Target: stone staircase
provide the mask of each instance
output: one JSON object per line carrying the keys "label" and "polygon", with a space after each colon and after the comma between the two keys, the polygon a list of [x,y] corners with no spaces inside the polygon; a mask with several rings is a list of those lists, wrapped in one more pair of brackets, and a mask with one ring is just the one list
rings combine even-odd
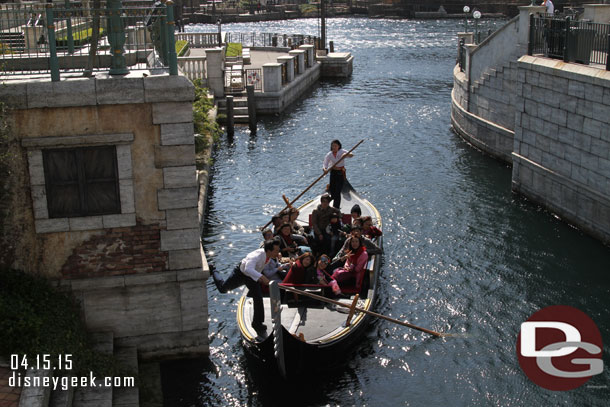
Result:
{"label": "stone staircase", "polygon": [[514,123],[515,115],[513,98],[515,93],[514,90],[518,62],[515,60],[504,63],[504,65],[486,69],[480,78],[474,80],[471,89],[471,101],[470,106],[473,113],[483,118],[496,123],[510,130],[514,130]]}
{"label": "stone staircase", "polygon": [[[248,103],[246,92],[241,92],[243,93],[234,95],[234,123],[243,123],[247,124],[249,122]],[[227,112],[226,103],[226,98],[218,99],[216,103],[218,110],[218,114],[223,114],[226,116]]]}
{"label": "stone staircase", "polygon": [[[103,377],[96,376],[97,387],[75,387],[69,386],[67,390],[62,389],[60,384],[55,391],[50,387],[24,387],[20,398],[19,407],[139,407],[139,387],[103,387]],[[110,331],[92,334],[95,349],[106,354],[114,354],[116,361],[128,371],[127,375],[135,375],[138,370],[137,348],[133,347],[123,347],[115,348],[113,335]],[[27,376],[53,376],[53,371],[48,370],[28,371]]]}

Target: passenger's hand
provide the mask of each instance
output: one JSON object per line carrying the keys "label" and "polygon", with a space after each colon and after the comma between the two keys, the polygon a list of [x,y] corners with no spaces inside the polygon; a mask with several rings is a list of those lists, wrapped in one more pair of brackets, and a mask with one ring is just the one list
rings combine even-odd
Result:
{"label": "passenger's hand", "polygon": [[262,275],[261,276],[258,280],[258,282],[267,286],[269,285],[270,281],[266,276]]}

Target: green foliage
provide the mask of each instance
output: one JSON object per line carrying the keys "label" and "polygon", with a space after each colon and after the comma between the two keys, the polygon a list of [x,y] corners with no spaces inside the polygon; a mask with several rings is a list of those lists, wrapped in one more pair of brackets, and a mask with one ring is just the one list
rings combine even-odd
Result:
{"label": "green foliage", "polygon": [[241,43],[227,43],[226,54],[227,57],[234,57],[241,56],[243,47]]}
{"label": "green foliage", "polygon": [[80,310],[72,297],[53,288],[45,278],[31,276],[19,271],[8,269],[0,269],[0,354],[8,359],[10,354],[28,355],[28,360],[35,360],[36,355],[50,354],[52,360],[58,361],[58,355],[71,354],[73,363],[71,373],[86,374],[91,371],[101,375],[110,376],[122,374],[111,356],[100,354],[92,349],[85,327],[79,316]]}
{"label": "green foliage", "polygon": [[[80,46],[89,43],[91,40],[93,29],[89,28],[87,29],[73,32],[73,40],[75,46]],[[68,36],[67,31],[61,36],[56,38],[56,43],[58,47],[68,47]],[[103,28],[99,28],[99,34],[100,38],[105,35],[105,31]]]}
{"label": "green foliage", "polygon": [[0,42],[0,54],[12,54],[14,53],[9,45],[5,44]]}
{"label": "green foliage", "polygon": [[197,79],[193,82],[195,89],[195,100],[193,103],[193,108],[195,132],[206,136],[210,136],[216,140],[222,133],[221,129],[215,121],[211,121],[209,117],[209,111],[214,108],[213,100],[207,96],[208,94],[208,90],[202,86],[201,80]]}
{"label": "green foliage", "polygon": [[184,56],[184,55],[188,50],[189,49],[188,42],[185,40],[176,40],[175,45],[176,53],[178,57]]}
{"label": "green foliage", "polygon": [[313,4],[301,4],[299,6],[301,13],[305,14],[312,13],[317,13],[318,11],[318,6]]}

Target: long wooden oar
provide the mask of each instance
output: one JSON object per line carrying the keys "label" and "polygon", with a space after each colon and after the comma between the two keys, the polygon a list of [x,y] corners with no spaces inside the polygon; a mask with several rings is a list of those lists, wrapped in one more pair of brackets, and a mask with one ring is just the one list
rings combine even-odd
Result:
{"label": "long wooden oar", "polygon": [[[440,333],[435,331],[420,327],[407,322],[398,320],[381,314],[358,307],[353,307],[353,309],[397,324],[421,331],[437,337],[441,337],[450,336],[449,334]],[[288,286],[284,286],[280,284],[279,288],[302,295],[308,296],[312,298],[339,306],[347,308],[352,308],[351,305],[342,303],[331,299],[307,292],[306,291],[298,290]]]}
{"label": "long wooden oar", "polygon": [[[282,211],[290,207],[302,196],[327,174],[337,165],[342,162],[345,158],[361,144],[364,142],[364,139],[359,141],[356,145],[345,154],[343,155],[341,159],[336,162],[333,166],[324,171],[322,175],[321,175],[306,188],[296,197],[291,201],[287,202],[286,206],[282,209]],[[267,227],[272,221],[268,221],[265,225],[261,227],[261,230]]]}

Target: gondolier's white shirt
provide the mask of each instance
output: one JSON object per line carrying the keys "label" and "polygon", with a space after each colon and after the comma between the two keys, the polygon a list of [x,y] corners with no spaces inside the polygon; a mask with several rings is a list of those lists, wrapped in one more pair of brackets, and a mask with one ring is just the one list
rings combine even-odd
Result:
{"label": "gondolier's white shirt", "polygon": [[[348,153],[348,151],[344,149],[339,149],[337,153],[336,158],[333,154],[332,151],[328,152],[324,160],[323,166],[323,170],[325,171],[339,161],[343,156],[344,155]],[[343,160],[334,168],[338,169],[344,167],[345,160]]]}
{"label": "gondolier's white shirt", "polygon": [[240,269],[242,273],[256,281],[261,277],[264,268],[267,260],[266,254],[264,248],[260,248],[250,253],[241,261],[240,265]]}

